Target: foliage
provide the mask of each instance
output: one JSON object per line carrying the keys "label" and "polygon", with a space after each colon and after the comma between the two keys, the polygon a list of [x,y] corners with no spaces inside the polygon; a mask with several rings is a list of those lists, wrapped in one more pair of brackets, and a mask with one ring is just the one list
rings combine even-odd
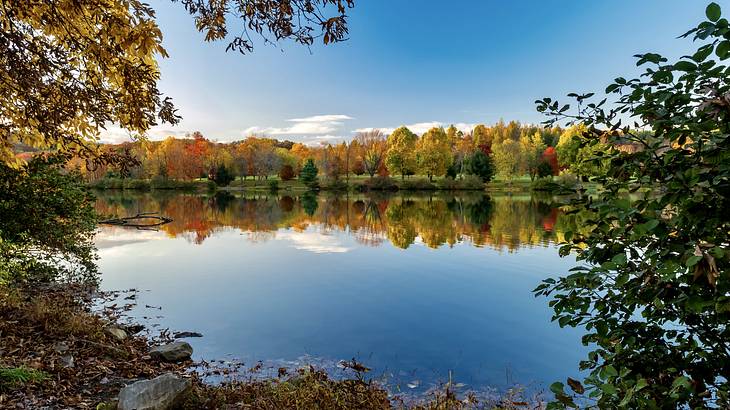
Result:
{"label": "foliage", "polygon": [[386,140],[384,134],[380,131],[376,129],[365,132],[360,132],[354,137],[363,152],[360,157],[365,170],[371,178],[378,172],[384,162],[386,150]]}
{"label": "foliage", "polygon": [[583,124],[579,124],[567,128],[560,136],[558,143],[555,148],[559,165],[564,168],[567,168],[576,162],[579,150],[581,146],[581,136],[585,133],[586,129]]}
{"label": "foliage", "polygon": [[169,98],[163,98],[156,85],[160,76],[156,58],[167,55],[161,44],[162,34],[155,22],[153,9],[138,1],[126,2],[53,0],[49,1],[16,1],[5,5],[0,12],[0,18],[3,28],[0,44],[3,81],[0,86],[0,116],[4,119],[0,135],[0,161],[18,169],[23,163],[13,152],[14,143],[22,143],[38,149],[74,153],[89,160],[90,164],[113,163],[130,159],[121,153],[98,150],[97,139],[100,131],[109,123],[114,123],[135,135],[142,135],[159,120],[173,124],[179,122]]}
{"label": "foliage", "polygon": [[60,171],[66,158],[62,156],[51,157],[37,156],[20,169],[15,169],[7,165],[0,165],[0,216],[0,281],[13,280],[49,280],[61,277],[66,278],[95,279],[96,268],[94,264],[95,252],[92,240],[96,221],[93,205],[93,198],[83,186],[79,175],[73,172],[65,173]]}
{"label": "foliage", "polygon": [[362,185],[360,186],[360,190],[365,191],[394,191],[398,190],[398,186],[392,178],[388,177],[383,177],[380,176],[364,181]]}
{"label": "foliage", "polygon": [[279,184],[278,180],[272,179],[272,180],[268,182],[270,192],[277,192],[279,189]]}
{"label": "foliage", "polygon": [[436,190],[437,188],[429,179],[423,178],[410,178],[401,181],[398,187],[401,190],[409,191],[428,190]]}
{"label": "foliage", "polygon": [[552,170],[552,176],[558,175],[560,170],[557,153],[553,146],[548,146],[545,150],[542,155],[543,162],[548,164]]}
{"label": "foliage", "polygon": [[402,179],[410,172],[414,172],[417,166],[415,153],[416,143],[418,137],[406,127],[400,127],[392,132],[388,137],[387,142],[388,147],[385,160],[386,165],[393,173],[397,173],[401,175]]}
{"label": "foliage", "polygon": [[439,188],[445,190],[483,190],[485,186],[484,183],[480,177],[475,175],[468,175],[463,178],[456,180],[452,178],[448,177],[444,178],[439,184]]}
{"label": "foliage", "polygon": [[443,128],[439,127],[435,127],[423,134],[416,144],[416,159],[419,170],[432,180],[434,176],[443,176],[453,160],[447,135]]}
{"label": "foliage", "polygon": [[214,181],[217,186],[226,186],[236,179],[235,177],[229,169],[224,165],[218,165],[208,174],[208,179]]}
{"label": "foliage", "polygon": [[[205,41],[229,40],[227,49],[245,53],[253,51],[254,47],[250,31],[261,35],[266,43],[290,40],[305,46],[313,45],[315,37],[321,37],[324,44],[344,41],[348,35],[346,7],[354,7],[354,0],[292,0],[288,1],[276,0],[226,0],[203,3],[197,0],[179,0],[190,14],[194,16],[197,29],[205,34]],[[228,27],[230,23],[229,19],[238,19],[242,23],[234,31],[236,35],[230,37]],[[337,10],[332,17],[323,13],[330,9],[330,5]],[[273,36],[271,41],[266,34]]]}
{"label": "foliage", "polygon": [[279,172],[279,176],[282,181],[287,181],[292,180],[295,176],[294,170],[292,166],[287,164],[282,167]]}
{"label": "foliage", "polygon": [[300,170],[299,178],[304,184],[306,186],[311,189],[316,189],[318,186],[318,181],[317,176],[318,172],[319,172],[312,159],[308,159],[301,171]]}
{"label": "foliage", "polygon": [[0,367],[0,391],[7,389],[11,389],[27,383],[38,383],[43,381],[50,377],[46,373],[35,369],[24,367],[17,367],[13,368],[5,367]]}
{"label": "foliage", "polygon": [[[616,96],[615,106],[607,109],[606,100],[588,102],[593,95],[571,95],[579,104],[577,114],[549,98],[538,101],[538,110],[548,113],[552,121],[566,118],[584,126],[581,145],[629,139],[644,148],[633,153],[609,151],[590,161],[611,161],[606,175],[595,178],[605,187],[596,197],[579,199],[572,207],[590,230],[568,234],[560,254],[575,252],[584,265],[574,268],[569,276],[545,280],[535,291],[550,298],[559,325],[585,327],[584,343],[592,347],[587,359],[580,365],[589,372],[583,383],[568,378],[568,384],[577,396],[588,395],[598,408],[725,408],[729,406],[730,376],[730,288],[729,263],[730,224],[727,200],[730,193],[730,93],[729,68],[719,62],[730,57],[728,21],[720,17],[720,7],[712,2],[706,9],[707,19],[686,34],[702,44],[695,53],[672,63],[656,53],[638,54],[638,66],[650,65],[641,78],[628,80],[620,77],[605,89],[608,96]],[[558,401],[551,408],[573,407],[574,395],[566,392],[561,382],[550,386]],[[651,132],[635,133],[623,124],[626,119]],[[626,192],[634,193],[635,201],[627,197]]]}
{"label": "foliage", "polygon": [[542,135],[538,132],[531,135],[525,134],[521,136],[519,141],[521,152],[521,157],[520,159],[524,168],[532,180],[534,180],[538,173],[538,167],[543,161],[542,156],[546,147],[542,140]]}
{"label": "foliage", "polygon": [[537,177],[540,178],[547,178],[552,176],[553,174],[553,169],[551,165],[546,161],[541,161],[538,166],[537,169]]}
{"label": "foliage", "polygon": [[476,150],[473,154],[469,156],[464,165],[464,173],[477,176],[485,183],[489,182],[493,178],[495,171],[494,163],[491,157],[487,155],[481,150]]}
{"label": "foliage", "polygon": [[497,172],[503,179],[511,180],[522,173],[521,160],[521,151],[519,143],[513,140],[509,139],[496,144],[492,145],[495,167]]}

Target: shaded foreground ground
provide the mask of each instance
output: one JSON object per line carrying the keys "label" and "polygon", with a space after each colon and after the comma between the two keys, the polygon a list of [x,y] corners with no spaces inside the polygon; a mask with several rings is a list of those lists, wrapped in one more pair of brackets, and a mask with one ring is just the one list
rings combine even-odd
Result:
{"label": "shaded foreground ground", "polygon": [[[175,405],[177,409],[247,408],[258,409],[307,409],[311,408],[334,409],[389,409],[393,408],[436,409],[480,408],[487,409],[542,409],[542,403],[527,403],[516,394],[491,402],[479,402],[473,397],[456,397],[447,386],[419,402],[406,402],[374,383],[366,380],[358,370],[356,379],[333,380],[323,371],[311,367],[299,369],[289,374],[283,368],[278,378],[232,382],[214,386],[203,383],[201,374],[189,371],[192,361],[175,364],[159,362],[150,357],[149,351],[153,344],[164,341],[133,335],[120,341],[104,330],[110,325],[122,326],[119,321],[123,308],[114,306],[95,312],[91,309],[93,291],[79,286],[46,285],[29,288],[0,287],[0,408],[85,408],[116,409],[116,398],[121,388],[137,380],[150,379],[165,373],[173,373],[190,380],[192,386]],[[139,326],[125,326],[129,333],[139,332]]]}

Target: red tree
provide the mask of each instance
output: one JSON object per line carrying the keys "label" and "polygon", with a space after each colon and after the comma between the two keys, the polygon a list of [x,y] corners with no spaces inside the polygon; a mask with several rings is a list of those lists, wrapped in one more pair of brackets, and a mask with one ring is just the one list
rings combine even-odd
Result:
{"label": "red tree", "polygon": [[543,152],[542,156],[543,160],[549,164],[553,172],[553,175],[558,175],[560,170],[557,157],[557,153],[554,147],[549,147]]}

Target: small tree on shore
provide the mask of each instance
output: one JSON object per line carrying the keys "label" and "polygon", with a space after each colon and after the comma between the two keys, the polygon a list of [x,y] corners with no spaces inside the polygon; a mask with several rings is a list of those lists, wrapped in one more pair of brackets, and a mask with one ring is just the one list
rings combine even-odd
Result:
{"label": "small tree on shore", "polygon": [[311,189],[316,189],[318,186],[318,180],[317,176],[319,171],[318,170],[314,163],[314,160],[310,158],[306,162],[299,174],[299,178],[305,186]]}

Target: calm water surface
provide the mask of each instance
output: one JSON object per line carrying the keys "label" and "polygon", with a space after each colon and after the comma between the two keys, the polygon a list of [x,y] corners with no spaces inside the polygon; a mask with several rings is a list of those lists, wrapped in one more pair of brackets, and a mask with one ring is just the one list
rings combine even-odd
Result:
{"label": "calm water surface", "polygon": [[451,377],[467,386],[503,388],[516,383],[538,387],[575,374],[583,352],[579,332],[552,324],[546,299],[535,299],[530,292],[542,278],[567,272],[575,259],[558,257],[554,243],[570,225],[570,219],[560,214],[556,204],[528,196],[361,196],[337,197],[302,195],[212,196],[172,193],[137,194],[108,192],[98,194],[97,209],[101,214],[124,216],[155,210],[175,220],[157,231],[104,227],[95,238],[101,254],[102,287],[108,290],[139,289],[132,316],[172,330],[202,332],[205,337],[188,339],[195,349],[194,359],[238,359],[250,364],[260,361],[272,368],[310,363],[335,369],[338,360],[356,358],[374,369],[371,374],[405,390],[425,390]]}

